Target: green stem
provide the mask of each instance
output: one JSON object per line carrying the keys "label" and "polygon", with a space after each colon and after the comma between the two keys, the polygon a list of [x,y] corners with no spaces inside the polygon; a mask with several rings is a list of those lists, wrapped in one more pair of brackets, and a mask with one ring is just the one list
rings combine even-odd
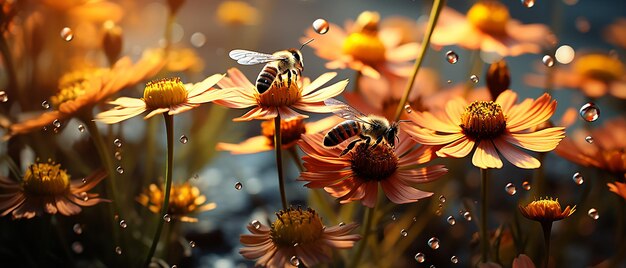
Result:
{"label": "green stem", "polygon": [[166,113],[163,113],[164,117],[166,129],[167,143],[167,163],[165,169],[166,171],[164,195],[163,203],[161,207],[160,213],[158,216],[157,228],[150,248],[145,262],[144,267],[148,267],[155,253],[161,234],[163,226],[165,220],[163,218],[166,214],[168,210],[169,206],[169,202],[172,179],[173,155],[173,116]]}
{"label": "green stem", "polygon": [[354,268],[358,267],[366,245],[367,245],[368,239],[371,232],[370,232],[373,220],[374,216],[375,218],[377,204],[374,204],[374,207],[370,208],[367,208],[364,219],[365,223],[364,224],[364,228],[362,234],[362,239],[360,243],[356,253],[353,258],[353,261],[350,267]]}
{"label": "green stem", "polygon": [[274,120],[275,133],[274,138],[275,156],[276,154],[277,169],[281,199],[283,210],[287,210],[288,206],[285,190],[285,185],[283,173],[282,158],[282,149],[281,126],[281,121],[279,113]]}
{"label": "green stem", "polygon": [[108,174],[109,179],[107,181],[107,190],[113,200],[112,204],[114,209],[115,214],[119,213],[119,205],[121,201],[117,195],[116,175],[116,171],[113,164],[109,150],[107,150],[106,144],[95,122],[88,118],[80,118],[86,124],[87,128],[90,133],[95,146],[98,152],[100,158],[104,165],[104,167]]}
{"label": "green stem", "polygon": [[481,180],[481,197],[480,204],[481,202],[480,225],[480,237],[481,259],[481,263],[487,263],[488,259],[489,251],[489,237],[487,225],[487,202],[488,182],[488,178],[487,169],[480,168]]}
{"label": "green stem", "polygon": [[445,0],[434,0],[433,6],[431,10],[430,17],[427,28],[416,62],[415,62],[413,71],[406,88],[405,87],[404,93],[396,110],[395,117],[395,121],[399,120],[402,114],[404,107],[408,100],[408,98],[413,87],[415,80],[424,58],[429,45],[431,37],[437,22],[442,9],[445,5]]}
{"label": "green stem", "polygon": [[551,241],[550,237],[551,233],[552,223],[551,221],[549,222],[543,222],[541,223],[543,231],[545,247],[545,253],[544,268],[547,268],[549,263],[550,253],[550,241]]}
{"label": "green stem", "polygon": [[14,92],[19,92],[17,85],[17,77],[15,69],[9,47],[5,38],[4,35],[0,35],[0,54],[1,54],[5,64],[4,65],[6,69],[8,78],[8,83],[7,88],[16,91]]}

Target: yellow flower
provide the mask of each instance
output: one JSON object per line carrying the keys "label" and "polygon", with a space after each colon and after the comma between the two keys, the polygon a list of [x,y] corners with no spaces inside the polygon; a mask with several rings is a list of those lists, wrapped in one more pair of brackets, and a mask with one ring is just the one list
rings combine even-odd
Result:
{"label": "yellow flower", "polygon": [[259,19],[259,13],[257,9],[246,2],[232,0],[234,1],[224,1],[217,7],[216,16],[218,21],[226,25],[253,25],[257,23]]}
{"label": "yellow flower", "polygon": [[[173,219],[185,222],[197,222],[197,219],[189,216],[191,214],[215,209],[216,205],[214,202],[206,203],[206,196],[201,194],[199,189],[188,182],[180,184],[173,184],[171,189],[168,209],[167,214]],[[155,184],[151,184],[145,191],[136,198],[137,201],[154,213],[159,213],[162,205],[163,205],[164,191],[163,189]]]}
{"label": "yellow flower", "polygon": [[562,209],[558,199],[554,200],[546,197],[545,199],[536,200],[532,202],[525,206],[519,206],[520,211],[524,217],[533,220],[541,222],[549,222],[558,221],[568,217],[574,213],[576,206],[572,207],[568,206],[564,209]]}

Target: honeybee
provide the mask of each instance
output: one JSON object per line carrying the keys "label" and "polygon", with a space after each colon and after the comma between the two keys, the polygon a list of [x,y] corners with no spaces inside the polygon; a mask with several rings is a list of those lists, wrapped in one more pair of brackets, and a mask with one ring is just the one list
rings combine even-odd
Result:
{"label": "honeybee", "polygon": [[358,135],[359,138],[354,140],[341,152],[340,156],[344,155],[354,148],[358,141],[364,141],[367,149],[372,139],[376,140],[373,145],[374,147],[384,140],[391,146],[395,146],[395,141],[397,138],[399,123],[405,121],[403,120],[398,122],[390,123],[386,118],[374,115],[365,115],[349,105],[332,98],[324,101],[325,105],[334,107],[333,113],[342,118],[346,119],[346,121],[339,123],[326,134],[323,141],[324,146],[329,147],[335,146],[353,137]]}
{"label": "honeybee", "polygon": [[276,79],[281,83],[283,79],[283,75],[287,75],[288,86],[292,85],[291,84],[293,74],[295,81],[301,75],[303,68],[302,53],[299,51],[307,44],[314,40],[312,39],[303,44],[299,50],[294,48],[278,51],[272,54],[267,54],[248,50],[236,49],[229,52],[229,57],[243,65],[252,65],[266,63],[257,78],[255,86],[259,93],[262,93],[269,89]]}

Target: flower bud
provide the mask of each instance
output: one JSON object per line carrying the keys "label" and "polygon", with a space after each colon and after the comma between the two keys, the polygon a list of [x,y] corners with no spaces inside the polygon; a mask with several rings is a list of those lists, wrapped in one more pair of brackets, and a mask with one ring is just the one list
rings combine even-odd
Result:
{"label": "flower bud", "polygon": [[122,36],[123,32],[121,28],[117,25],[111,21],[104,22],[104,36],[102,42],[102,47],[106,56],[108,60],[111,64],[115,62],[120,56],[123,45],[123,41]]}
{"label": "flower bud", "polygon": [[492,99],[496,99],[500,94],[509,88],[511,82],[510,79],[510,73],[507,64],[503,59],[499,61],[491,64],[487,73],[486,81],[487,87],[491,95]]}

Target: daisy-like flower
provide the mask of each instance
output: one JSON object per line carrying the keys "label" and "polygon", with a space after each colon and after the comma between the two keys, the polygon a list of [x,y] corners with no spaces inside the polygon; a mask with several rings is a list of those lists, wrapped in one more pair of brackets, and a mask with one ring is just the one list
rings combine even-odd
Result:
{"label": "daisy-like flower", "polygon": [[227,0],[219,4],[216,11],[216,15],[217,21],[225,25],[233,26],[248,25],[254,25],[258,23],[259,19],[259,13],[257,9],[246,2],[243,1]]}
{"label": "daisy-like flower", "polygon": [[527,53],[539,53],[542,49],[555,43],[555,38],[547,26],[540,24],[521,24],[511,18],[507,7],[498,1],[487,0],[479,1],[471,7],[465,16],[447,7],[443,9],[438,22],[437,27],[432,36],[431,42],[437,46],[456,45],[469,49],[496,53],[502,56],[515,56]]}
{"label": "daisy-like flower", "polygon": [[[624,64],[616,57],[603,54],[584,54],[577,57],[569,68],[565,67],[552,70],[554,87],[558,89],[563,88],[579,89],[587,96],[593,98],[598,98],[610,94],[618,98],[626,99],[626,74]],[[525,77],[525,82],[533,87],[544,88],[545,84],[546,76],[541,74],[530,74]]]}
{"label": "daisy-like flower", "polygon": [[312,267],[318,264],[331,261],[333,249],[347,249],[353,247],[356,241],[360,240],[360,235],[351,233],[359,224],[353,223],[329,227],[325,226],[317,212],[309,208],[305,210],[290,208],[276,213],[277,218],[269,227],[255,220],[248,224],[247,229],[253,234],[245,234],[240,236],[240,241],[245,247],[240,250],[240,254],[248,259],[258,259],[255,266],[278,268],[298,266],[302,264],[307,267]]}
{"label": "daisy-like flower", "polygon": [[626,174],[626,140],[623,139],[626,137],[626,119],[622,118],[614,118],[616,119],[607,120],[601,128],[594,129],[589,132],[581,130],[574,131],[572,135],[564,139],[555,151],[558,155],[573,162],[581,165],[595,167],[621,176]]}
{"label": "daisy-like flower", "polygon": [[611,43],[617,46],[622,48],[626,48],[626,18],[617,18],[615,22],[611,24],[605,29],[604,34],[605,38]]}
{"label": "daisy-like flower", "polygon": [[306,155],[302,158],[306,171],[301,173],[299,180],[306,181],[309,188],[322,188],[342,203],[346,203],[357,200],[367,207],[373,207],[376,201],[379,182],[387,198],[397,204],[409,203],[431,196],[432,193],[416,189],[412,185],[436,180],[448,171],[443,165],[437,165],[415,169],[410,166],[428,162],[435,157],[430,147],[423,146],[415,150],[411,150],[416,144],[401,130],[399,134],[399,143],[392,149],[385,141],[374,147],[366,147],[365,143],[360,143],[347,155],[339,156],[349,142],[345,142],[333,148],[328,148],[323,145],[323,134],[318,134],[302,136],[302,140],[298,144]]}
{"label": "daisy-like flower", "polygon": [[9,136],[29,133],[35,130],[41,130],[43,127],[51,124],[56,120],[62,121],[79,115],[84,112],[91,113],[91,109],[97,104],[102,102],[111,96],[123,89],[132,86],[149,77],[153,76],[163,67],[164,63],[163,59],[154,55],[148,56],[144,55],[134,66],[129,58],[125,57],[117,61],[112,68],[93,69],[71,72],[63,76],[59,80],[59,93],[50,99],[51,104],[57,109],[55,110],[43,113],[35,118],[11,125],[9,131]]}
{"label": "daisy-like flower", "polygon": [[155,115],[165,113],[172,115],[178,114],[196,107],[203,103],[210,102],[220,98],[232,96],[232,89],[217,89],[211,88],[224,76],[219,74],[215,74],[196,84],[183,84],[179,77],[158,80],[147,83],[144,91],[143,98],[137,98],[121,97],[109,103],[117,106],[110,110],[97,114],[94,120],[109,124],[114,124],[138,115],[147,111],[149,112],[143,119],[147,119]]}
{"label": "daisy-like flower", "polygon": [[274,118],[279,115],[282,120],[289,120],[297,118],[308,118],[308,116],[296,112],[292,108],[308,112],[323,113],[329,113],[333,110],[325,105],[323,101],[338,95],[344,90],[348,82],[347,79],[324,88],[319,88],[336,76],[336,73],[325,73],[310,83],[307,78],[289,83],[286,79],[281,82],[275,81],[268,90],[260,94],[255,86],[236,68],[232,68],[228,70],[228,76],[218,82],[218,86],[222,88],[235,88],[236,93],[231,96],[223,98],[213,102],[230,108],[244,108],[255,107],[241,117],[233,119],[233,121],[249,121],[255,119],[265,120]]}
{"label": "daisy-like flower", "polygon": [[[172,219],[184,222],[197,222],[199,219],[189,216],[193,214],[212,210],[216,208],[216,202],[205,203],[207,199],[205,195],[202,195],[199,189],[188,182],[185,182],[181,184],[173,184],[171,189],[168,209],[167,213]],[[155,184],[150,184],[146,190],[136,198],[137,202],[146,207],[153,213],[159,213],[163,204],[164,194],[164,190]]]}
{"label": "daisy-like flower", "polygon": [[519,210],[523,216],[531,220],[537,221],[542,223],[558,221],[566,218],[573,214],[576,210],[576,206],[572,207],[568,206],[563,210],[557,198],[556,200],[547,197],[543,199],[532,201],[532,202],[525,206],[519,206]]}
{"label": "daisy-like flower", "polygon": [[[314,122],[306,122],[302,119],[297,118],[289,121],[281,120],[281,142],[283,149],[287,149],[292,148],[300,138],[301,134],[312,134],[327,130],[339,123],[341,119],[335,116],[331,116]],[[251,154],[261,152],[274,150],[274,137],[275,133],[273,120],[269,120],[261,123],[261,127],[262,135],[250,138],[238,144],[224,143],[217,143],[217,150],[222,150],[229,151],[233,154]]]}
{"label": "daisy-like flower", "polygon": [[503,164],[498,152],[514,165],[521,168],[531,169],[539,167],[541,163],[535,158],[519,150],[516,146],[529,150],[539,152],[546,152],[554,149],[564,137],[564,127],[551,127],[536,131],[528,131],[548,120],[556,110],[556,101],[551,99],[550,95],[545,94],[535,100],[527,99],[516,106],[517,94],[510,90],[506,90],[500,94],[495,101],[475,101],[469,104],[463,98],[456,98],[449,101],[445,110],[445,115],[436,116],[429,112],[414,112],[407,115],[417,126],[411,127],[405,129],[418,143],[438,147],[437,155],[441,157],[448,157],[461,158],[467,156],[476,147],[472,160],[473,165],[480,168],[501,168]]}
{"label": "daisy-like flower", "polygon": [[108,200],[102,199],[96,194],[86,192],[94,187],[102,180],[106,177],[106,173],[102,171],[98,171],[87,177],[81,180],[70,181],[70,176],[66,170],[61,169],[60,165],[50,161],[47,163],[34,163],[26,170],[21,182],[17,182],[5,177],[0,176],[0,208],[1,216],[12,214],[13,219],[17,219],[24,218],[29,219],[34,217],[43,215],[43,213],[54,214],[59,213],[66,216],[74,215],[81,212],[81,206],[92,206],[102,202],[108,202]]}
{"label": "daisy-like flower", "polygon": [[[339,69],[350,68],[373,78],[379,78],[381,73],[388,73],[400,76],[409,76],[412,65],[408,62],[416,59],[416,52],[419,48],[419,44],[415,42],[403,43],[407,38],[399,24],[388,24],[383,21],[379,30],[380,15],[376,12],[366,11],[358,16],[356,22],[347,21],[344,29],[337,25],[330,23],[330,30],[324,36],[320,36],[311,29],[307,30],[306,35],[302,40],[316,39],[316,41],[309,44],[318,56],[329,61],[325,67],[332,69]],[[417,28],[416,24],[413,29]]]}
{"label": "daisy-like flower", "polygon": [[626,183],[617,182],[617,181],[613,183],[607,183],[607,187],[608,186],[610,191],[613,192],[618,195],[625,199],[626,199]]}

